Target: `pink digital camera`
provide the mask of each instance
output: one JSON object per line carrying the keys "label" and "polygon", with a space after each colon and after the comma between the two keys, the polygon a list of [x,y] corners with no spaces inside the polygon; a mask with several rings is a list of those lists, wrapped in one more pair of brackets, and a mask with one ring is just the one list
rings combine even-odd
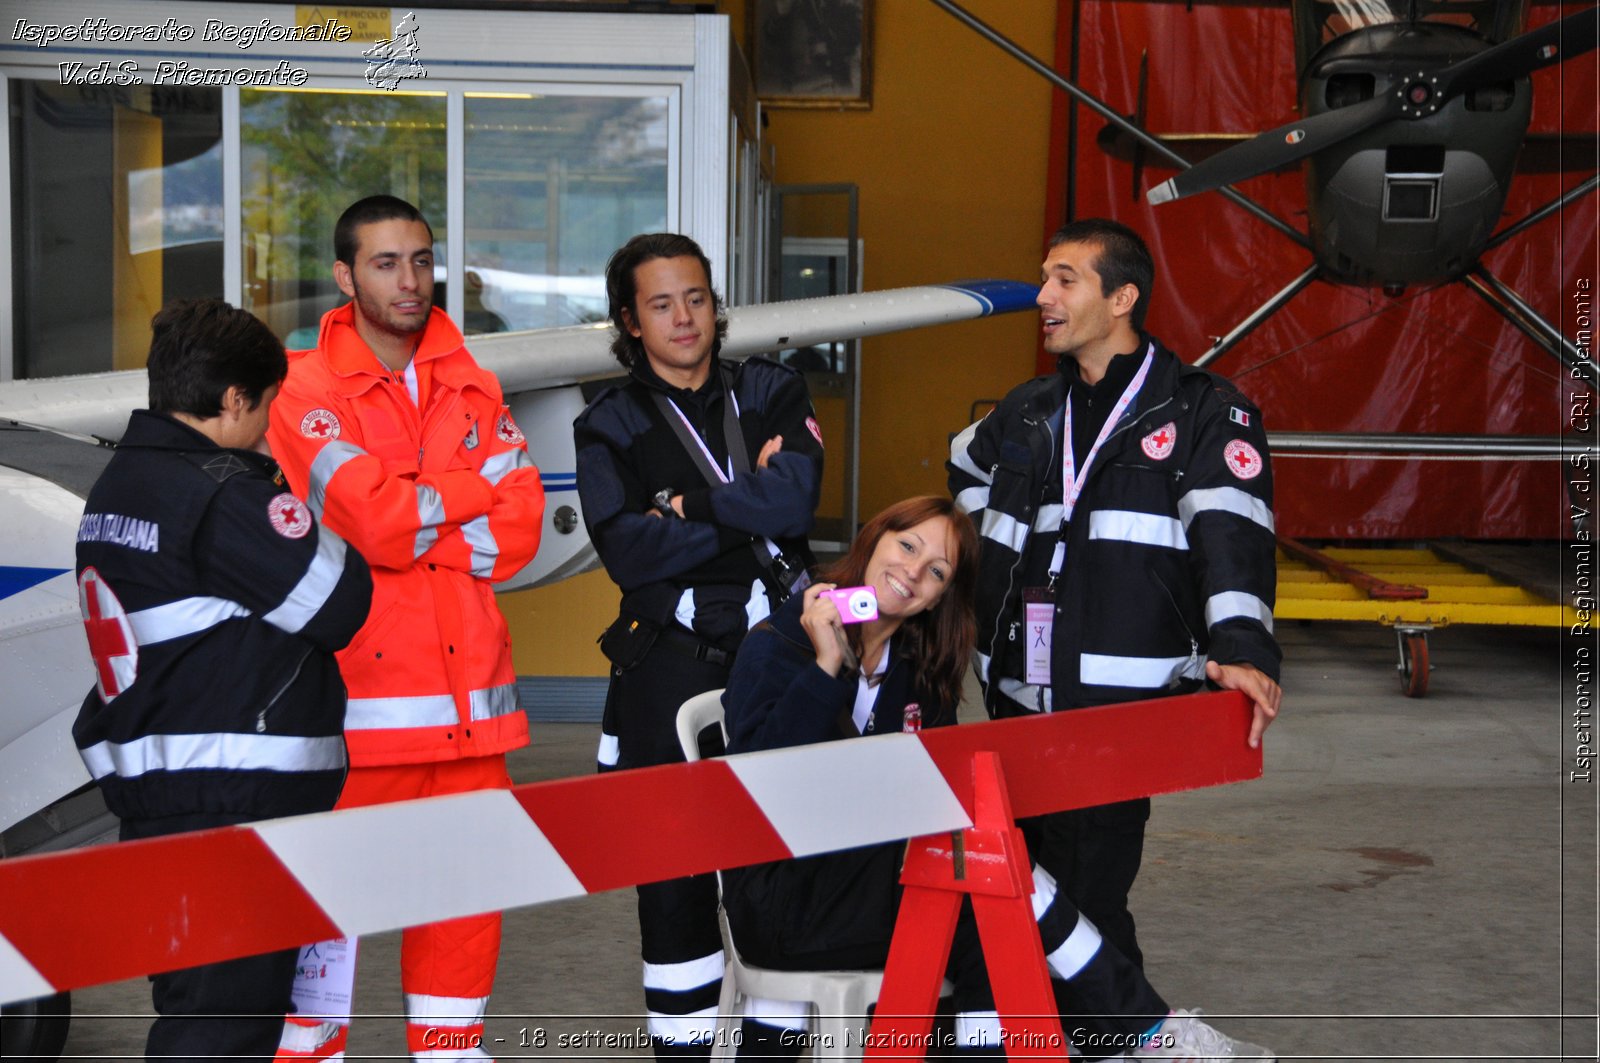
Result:
{"label": "pink digital camera", "polygon": [[842,623],[847,624],[859,623],[878,619],[879,614],[875,591],[869,585],[856,587],[842,588],[821,592],[823,596],[829,598],[836,607]]}

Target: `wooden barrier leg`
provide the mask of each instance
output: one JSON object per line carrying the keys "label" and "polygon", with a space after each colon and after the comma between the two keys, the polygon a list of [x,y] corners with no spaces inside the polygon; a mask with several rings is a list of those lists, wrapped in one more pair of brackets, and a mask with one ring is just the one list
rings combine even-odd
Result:
{"label": "wooden barrier leg", "polygon": [[[960,892],[908,884],[904,892],[864,1057],[868,1059],[922,1058],[931,1046],[933,1019],[961,905]],[[945,838],[933,837],[913,840],[913,844],[935,840],[948,843]]]}
{"label": "wooden barrier leg", "polygon": [[962,896],[972,896],[981,944],[1000,1018],[1005,1046],[1011,1058],[1067,1058],[1068,1053],[1031,904],[1032,873],[1021,834],[1014,824],[996,753],[980,752],[973,755],[974,827],[948,836],[927,836],[910,841],[901,878],[905,888],[865,1059],[918,1058],[930,1047],[933,1012],[952,944]]}

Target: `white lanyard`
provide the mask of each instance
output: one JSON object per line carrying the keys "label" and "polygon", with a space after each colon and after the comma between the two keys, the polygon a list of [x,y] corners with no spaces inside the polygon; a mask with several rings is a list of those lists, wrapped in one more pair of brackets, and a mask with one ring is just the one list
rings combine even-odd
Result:
{"label": "white lanyard", "polygon": [[[1111,410],[1098,436],[1085,459],[1082,469],[1077,469],[1073,453],[1072,406],[1070,392],[1065,406],[1063,458],[1062,466],[1063,474],[1062,527],[1070,521],[1095,457],[1141,388],[1153,363],[1153,343],[1151,343],[1139,369]],[[1049,571],[1049,581],[1053,586],[1064,563],[1065,539],[1058,535]]]}
{"label": "white lanyard", "polygon": [[[726,471],[718,463],[701,435],[674,400],[667,398],[666,400],[683,423],[704,455],[708,464],[724,484],[732,483],[733,470],[731,454],[727,462]],[[730,388],[726,390],[726,396],[731,405],[735,421],[739,415],[739,408]]]}

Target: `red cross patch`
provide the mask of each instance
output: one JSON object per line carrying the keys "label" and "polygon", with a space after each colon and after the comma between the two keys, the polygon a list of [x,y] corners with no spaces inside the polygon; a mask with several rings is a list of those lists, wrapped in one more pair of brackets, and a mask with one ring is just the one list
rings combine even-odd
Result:
{"label": "red cross patch", "polygon": [[1169,422],[1146,436],[1141,441],[1141,446],[1144,453],[1153,460],[1163,460],[1171,454],[1175,445],[1176,437],[1175,423]]}
{"label": "red cross patch", "polygon": [[311,530],[313,519],[307,505],[292,494],[286,492],[275,496],[268,504],[268,515],[270,524],[276,532],[286,538],[293,539],[303,538]]}
{"label": "red cross patch", "polygon": [[112,589],[93,566],[88,566],[80,575],[78,585],[80,612],[83,618],[90,650],[96,669],[96,685],[103,701],[109,703],[133,684],[137,674],[138,646],[125,610]]}
{"label": "red cross patch", "polygon": [[524,435],[516,425],[508,412],[502,412],[497,422],[496,429],[496,435],[501,441],[514,446],[523,444],[525,440]]}
{"label": "red cross patch", "polygon": [[1225,462],[1230,471],[1241,480],[1253,479],[1261,473],[1263,464],[1260,454],[1251,444],[1243,440],[1234,439],[1225,445],[1224,452]]}
{"label": "red cross patch", "polygon": [[300,424],[300,430],[303,436],[316,440],[329,441],[338,439],[341,433],[341,426],[336,416],[330,411],[324,408],[317,408],[308,412],[303,418]]}

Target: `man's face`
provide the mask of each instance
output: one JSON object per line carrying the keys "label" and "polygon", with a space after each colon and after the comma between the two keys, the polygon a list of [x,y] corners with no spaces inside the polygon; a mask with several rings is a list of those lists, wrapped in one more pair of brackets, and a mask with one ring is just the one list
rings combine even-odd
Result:
{"label": "man's face", "polygon": [[709,280],[698,258],[691,256],[651,259],[634,269],[636,292],[633,310],[624,314],[628,333],[641,340],[651,367],[667,382],[679,386],[697,386],[701,368],[707,364],[716,333],[715,312]]}
{"label": "man's face", "polygon": [[424,330],[430,317],[434,284],[434,261],[428,227],[420,221],[390,219],[363,225],[356,230],[357,244],[353,268],[336,261],[333,274],[342,292],[353,299],[358,313],[371,326],[397,336],[409,336]]}
{"label": "man's face", "polygon": [[1101,278],[1095,267],[1099,249],[1097,243],[1062,243],[1051,249],[1042,266],[1042,284],[1036,300],[1041,312],[1044,349],[1053,354],[1079,357],[1099,354],[1112,335],[1122,327],[1115,312],[1133,289],[1129,286],[1103,295]]}

